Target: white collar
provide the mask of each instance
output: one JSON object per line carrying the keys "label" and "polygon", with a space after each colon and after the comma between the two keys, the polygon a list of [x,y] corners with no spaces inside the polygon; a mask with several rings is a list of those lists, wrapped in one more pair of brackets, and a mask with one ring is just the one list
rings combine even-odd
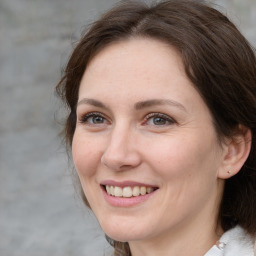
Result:
{"label": "white collar", "polygon": [[254,256],[253,240],[251,236],[243,229],[239,226],[236,226],[236,227],[224,233],[220,239],[218,245],[219,246],[215,245],[203,256]]}

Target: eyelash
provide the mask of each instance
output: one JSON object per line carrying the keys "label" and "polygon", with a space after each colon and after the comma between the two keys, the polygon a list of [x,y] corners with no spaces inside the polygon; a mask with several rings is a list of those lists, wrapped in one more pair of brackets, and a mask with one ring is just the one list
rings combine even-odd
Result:
{"label": "eyelash", "polygon": [[146,116],[144,120],[146,121],[142,123],[144,124],[143,125],[151,119],[156,118],[160,118],[165,121],[169,123],[168,124],[164,124],[160,125],[152,124],[155,126],[164,126],[174,124],[177,122],[172,118],[170,117],[169,116],[162,113],[157,113],[157,112],[155,113],[151,113],[147,115]]}
{"label": "eyelash", "polygon": [[101,113],[97,112],[93,112],[86,114],[82,116],[79,120],[79,122],[83,124],[88,123],[88,119],[92,117],[100,117],[104,119],[105,120],[107,120],[105,116]]}
{"label": "eyelash", "polygon": [[[162,113],[160,113],[154,112],[156,113],[151,113],[147,114],[143,121],[143,125],[147,125],[145,124],[151,119],[156,118],[160,118],[168,123],[169,124],[162,124],[158,125],[154,124],[150,124],[153,126],[164,126],[174,124],[177,122],[172,118],[170,117],[169,116]],[[89,118],[94,117],[99,117],[103,118],[103,122],[104,121],[108,121],[106,117],[102,113],[98,112],[92,112],[87,114],[86,114],[82,116],[79,120],[79,122],[83,124],[88,123],[88,124],[93,125],[97,125],[97,123],[89,123],[88,120]],[[106,123],[104,122],[103,123],[99,123],[99,125],[102,124]]]}

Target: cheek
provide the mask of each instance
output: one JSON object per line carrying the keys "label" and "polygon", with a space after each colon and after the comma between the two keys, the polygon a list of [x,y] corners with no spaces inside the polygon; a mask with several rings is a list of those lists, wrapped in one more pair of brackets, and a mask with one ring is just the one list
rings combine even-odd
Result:
{"label": "cheek", "polygon": [[82,137],[84,136],[79,136],[79,134],[75,133],[74,136],[72,144],[72,154],[74,163],[79,176],[86,176],[90,177],[90,176],[94,175],[101,158],[101,155],[99,149],[99,144],[98,146],[95,140],[93,144],[89,138]]}
{"label": "cheek", "polygon": [[[214,148],[214,141],[209,140],[195,140],[190,137],[190,143],[186,143],[185,139],[173,139],[168,142],[161,142],[161,147],[156,150],[152,149],[150,153],[151,164],[154,168],[155,173],[158,177],[162,177],[160,181],[165,195],[162,200],[161,206],[167,212],[172,211],[181,216],[185,216],[189,212],[193,212],[207,204],[208,199],[216,195],[216,188],[217,180],[216,175],[218,167],[218,160],[216,157],[216,148]],[[162,218],[166,218],[165,214]],[[168,221],[168,215],[166,221]]]}
{"label": "cheek", "polygon": [[[198,175],[202,174],[203,176],[209,174],[207,171],[216,171],[218,164],[218,159],[216,155],[216,148],[215,141],[208,138],[203,139],[198,135],[196,136],[191,136],[188,138],[185,136],[173,137],[168,140],[159,140],[157,144],[148,151],[148,159],[151,159],[151,163],[155,166],[155,170],[162,173],[161,174],[167,178],[173,178],[171,179],[179,178],[184,176],[189,177],[194,174]],[[211,170],[208,167],[211,166]]]}

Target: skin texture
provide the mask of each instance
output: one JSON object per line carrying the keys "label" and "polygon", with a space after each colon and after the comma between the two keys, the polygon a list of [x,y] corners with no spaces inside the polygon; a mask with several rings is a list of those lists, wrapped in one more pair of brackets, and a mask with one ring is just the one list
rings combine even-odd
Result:
{"label": "skin texture", "polygon": [[[77,124],[73,140],[72,150],[74,162],[85,194],[104,232],[113,239],[120,241],[128,241],[133,255],[203,255],[216,241],[222,232],[217,225],[218,208],[223,190],[227,157],[229,149],[226,145],[221,145],[217,137],[209,110],[204,102],[185,74],[180,56],[174,49],[160,41],[142,38],[135,38],[112,44],[101,51],[93,58],[85,72],[81,82],[77,110]],[[130,207],[118,207],[110,205],[105,199],[100,184],[105,180],[113,180],[118,182],[133,181],[153,185],[159,188],[147,201]],[[160,104],[137,104],[152,99],[169,100]],[[84,117],[89,113],[95,113],[90,117]],[[91,99],[101,103],[96,105]],[[151,113],[160,113],[166,116],[159,115]]]}

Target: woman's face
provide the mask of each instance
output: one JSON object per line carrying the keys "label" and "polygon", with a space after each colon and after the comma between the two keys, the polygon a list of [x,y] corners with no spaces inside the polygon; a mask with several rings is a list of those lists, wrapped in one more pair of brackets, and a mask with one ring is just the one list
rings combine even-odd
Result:
{"label": "woman's face", "polygon": [[216,219],[218,208],[224,182],[218,179],[218,172],[222,168],[223,152],[217,138],[210,113],[206,105],[196,90],[186,76],[180,56],[175,50],[162,42],[150,39],[142,39],[138,38],[112,44],[104,49],[94,57],[87,68],[81,81],[77,111],[77,123],[74,135],[72,149],[74,162],[86,197],[102,228],[111,238],[121,241],[133,241],[144,240],[159,237],[193,227],[201,230],[209,227]]}

